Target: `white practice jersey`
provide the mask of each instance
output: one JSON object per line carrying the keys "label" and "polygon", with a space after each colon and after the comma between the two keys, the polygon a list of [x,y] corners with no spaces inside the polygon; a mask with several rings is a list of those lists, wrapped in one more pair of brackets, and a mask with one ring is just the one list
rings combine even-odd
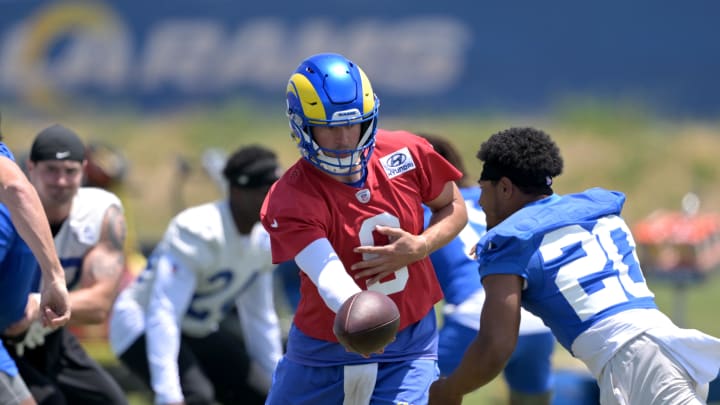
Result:
{"label": "white practice jersey", "polygon": [[191,301],[181,320],[183,333],[196,337],[205,336],[217,330],[220,322],[228,312],[238,297],[259,273],[270,272],[273,268],[271,263],[269,239],[268,235],[260,224],[256,224],[249,235],[240,234],[236,229],[227,201],[218,201],[188,209],[182,212],[172,220],[163,238],[151,255],[146,269],[121,294],[123,300],[133,300],[145,308],[150,297],[156,275],[155,264],[160,257],[167,257],[175,265],[189,270],[194,274],[196,283]]}
{"label": "white practice jersey", "polygon": [[103,219],[109,207],[116,206],[122,211],[122,204],[118,197],[112,193],[99,188],[81,187],[73,199],[71,211],[69,215],[54,238],[55,246],[64,270],[68,289],[72,290],[78,286],[82,277],[82,262],[86,252],[96,245],[100,238]]}
{"label": "white practice jersey", "polygon": [[163,238],[151,255],[146,268],[119,296],[114,305],[110,329],[110,343],[115,354],[121,354],[142,334],[146,335],[149,352],[153,354],[150,364],[153,388],[158,396],[170,402],[180,399],[176,359],[179,346],[178,327],[185,335],[201,338],[217,330],[221,321],[235,304],[237,308],[248,353],[264,372],[268,380],[282,354],[280,327],[274,305],[272,290],[272,268],[269,237],[260,223],[256,224],[248,235],[237,232],[228,201],[222,200],[186,209],[172,220]]}

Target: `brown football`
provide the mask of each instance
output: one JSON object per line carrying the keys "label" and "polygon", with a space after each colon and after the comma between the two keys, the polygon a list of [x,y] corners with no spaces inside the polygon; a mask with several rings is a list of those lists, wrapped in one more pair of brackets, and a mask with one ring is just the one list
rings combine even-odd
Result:
{"label": "brown football", "polygon": [[375,353],[383,349],[394,340],[398,331],[400,322],[400,314],[397,306],[392,299],[382,293],[369,290],[364,290],[348,298],[337,312],[334,322],[333,330],[340,343],[349,350],[364,355]]}

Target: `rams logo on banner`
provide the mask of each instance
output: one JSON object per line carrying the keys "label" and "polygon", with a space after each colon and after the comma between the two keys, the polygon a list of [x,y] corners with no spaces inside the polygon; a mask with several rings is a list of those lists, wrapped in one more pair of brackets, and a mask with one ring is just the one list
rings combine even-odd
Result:
{"label": "rams logo on banner", "polygon": [[[59,44],[64,44],[66,52],[73,52],[73,42],[80,32],[83,41],[94,41],[93,49],[118,50],[113,44],[119,36],[117,34],[124,31],[123,25],[111,10],[98,3],[56,3],[40,10],[28,22],[24,29],[25,33],[23,44],[18,53],[21,69],[20,78],[25,84],[22,95],[30,105],[49,107],[59,107],[63,102],[60,92],[52,83],[53,76],[59,74],[71,74],[72,66],[60,66],[58,72],[50,71],[51,57]],[[115,62],[102,57],[96,57],[94,66],[98,69],[106,69]]]}

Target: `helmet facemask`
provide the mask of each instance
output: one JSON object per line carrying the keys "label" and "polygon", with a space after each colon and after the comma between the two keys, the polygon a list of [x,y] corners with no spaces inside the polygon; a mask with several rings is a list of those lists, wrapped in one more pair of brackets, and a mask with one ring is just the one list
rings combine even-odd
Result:
{"label": "helmet facemask", "polygon": [[[289,112],[290,126],[292,130],[291,136],[295,141],[303,157],[324,172],[334,175],[351,175],[362,172],[366,166],[374,149],[377,126],[377,110],[372,116],[363,120],[355,120],[347,121],[346,125],[360,123],[361,133],[358,143],[354,149],[340,150],[321,147],[313,138],[312,129],[320,125],[297,125],[302,118]],[[341,126],[341,124],[336,124],[327,126]]]}

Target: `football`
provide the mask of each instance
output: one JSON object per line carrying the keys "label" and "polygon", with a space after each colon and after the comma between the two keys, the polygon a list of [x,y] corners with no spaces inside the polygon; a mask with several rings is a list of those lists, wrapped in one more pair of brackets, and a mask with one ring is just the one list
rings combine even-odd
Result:
{"label": "football", "polygon": [[395,339],[400,323],[400,315],[399,310],[393,300],[383,293],[369,290],[365,290],[355,294],[346,300],[336,314],[333,329],[335,335],[343,346],[349,350],[367,356],[380,351]]}

